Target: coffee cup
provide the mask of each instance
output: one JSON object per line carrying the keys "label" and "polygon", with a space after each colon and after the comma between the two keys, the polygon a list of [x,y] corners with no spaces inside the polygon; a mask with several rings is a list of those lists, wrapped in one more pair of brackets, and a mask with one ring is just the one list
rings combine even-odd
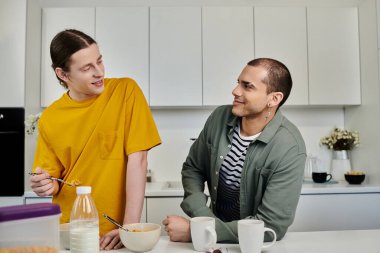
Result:
{"label": "coffee cup", "polygon": [[312,168],[312,180],[316,183],[324,183],[329,181],[332,179],[332,175],[327,173],[326,169],[322,166],[320,164],[318,160],[319,159],[315,159],[316,162]]}
{"label": "coffee cup", "polygon": [[[274,245],[277,239],[275,231],[269,228],[264,227],[264,222],[260,220],[250,219],[244,219],[238,221],[238,236],[240,248],[242,253],[260,253],[262,249],[268,248]],[[273,241],[266,243],[264,243],[264,232],[269,232],[273,234]]]}
{"label": "coffee cup", "polygon": [[190,223],[191,235],[192,239],[192,243],[195,251],[202,252],[208,251],[210,248],[214,248],[215,245],[217,240],[217,237],[215,229],[215,219],[211,217],[193,217],[195,218],[191,218]]}
{"label": "coffee cup", "polygon": [[312,178],[315,183],[323,183],[328,182],[332,179],[332,175],[327,173],[328,172],[313,172],[312,174]]}

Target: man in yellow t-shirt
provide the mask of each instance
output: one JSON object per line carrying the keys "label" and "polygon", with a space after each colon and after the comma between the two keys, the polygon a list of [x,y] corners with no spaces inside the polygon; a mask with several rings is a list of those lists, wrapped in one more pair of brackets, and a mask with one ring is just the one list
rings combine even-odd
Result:
{"label": "man in yellow t-shirt", "polygon": [[48,178],[50,176],[92,187],[92,195],[99,213],[100,233],[100,249],[104,250],[117,249],[122,246],[116,227],[102,217],[103,212],[123,224],[139,222],[143,205],[147,164],[147,151],[161,142],[157,129],[148,105],[142,92],[134,80],[127,78],[104,78],[104,68],[101,55],[95,41],[87,35],[77,30],[66,30],[57,34],[51,44],[52,66],[61,84],[69,91],[44,110],[39,121],[39,132],[34,164],[33,168],[36,175],[31,177],[31,187],[38,196],[53,196],[53,202],[60,205],[62,212],[61,223],[69,222],[71,209],[76,196],[75,188]]}

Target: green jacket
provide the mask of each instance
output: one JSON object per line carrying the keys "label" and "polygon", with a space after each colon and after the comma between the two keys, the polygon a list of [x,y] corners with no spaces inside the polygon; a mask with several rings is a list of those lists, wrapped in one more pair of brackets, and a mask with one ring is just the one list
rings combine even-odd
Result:
{"label": "green jacket", "polygon": [[[304,141],[298,129],[278,110],[275,116],[263,130],[259,137],[248,148],[241,176],[240,197],[240,219],[249,218],[259,219],[265,221],[265,226],[274,229],[277,235],[277,240],[281,240],[294,219],[302,185],[306,153]],[[189,154],[182,167],[182,181],[185,192],[184,199],[181,205],[184,212],[191,217],[200,216],[210,216],[216,218],[216,229],[219,242],[224,241],[238,243],[237,221],[223,222],[214,215],[216,207],[219,172],[224,158],[230,149],[234,127],[240,119],[232,114],[232,106],[221,106],[214,111],[208,119],[201,133],[190,149]],[[204,193],[204,185],[206,181],[211,199],[211,206],[207,206],[208,197]],[[265,240],[272,240],[270,233],[266,233]]]}

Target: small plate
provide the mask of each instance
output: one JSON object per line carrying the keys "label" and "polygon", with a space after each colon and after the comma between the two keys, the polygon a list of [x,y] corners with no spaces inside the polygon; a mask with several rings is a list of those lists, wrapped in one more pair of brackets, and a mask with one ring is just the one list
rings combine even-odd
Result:
{"label": "small plate", "polygon": [[303,183],[308,184],[338,184],[338,181],[331,179],[330,181],[322,183],[316,183],[311,179],[305,179],[304,178]]}

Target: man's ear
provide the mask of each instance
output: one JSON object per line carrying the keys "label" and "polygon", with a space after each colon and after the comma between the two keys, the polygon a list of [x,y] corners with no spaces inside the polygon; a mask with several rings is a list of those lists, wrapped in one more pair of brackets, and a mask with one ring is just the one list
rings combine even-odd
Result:
{"label": "man's ear", "polygon": [[55,72],[58,78],[62,80],[62,81],[66,83],[68,81],[68,77],[65,71],[61,68],[57,68],[56,67]]}
{"label": "man's ear", "polygon": [[274,92],[270,95],[272,95],[271,98],[272,102],[271,103],[272,106],[278,106],[282,100],[283,100],[284,96],[282,92]]}

